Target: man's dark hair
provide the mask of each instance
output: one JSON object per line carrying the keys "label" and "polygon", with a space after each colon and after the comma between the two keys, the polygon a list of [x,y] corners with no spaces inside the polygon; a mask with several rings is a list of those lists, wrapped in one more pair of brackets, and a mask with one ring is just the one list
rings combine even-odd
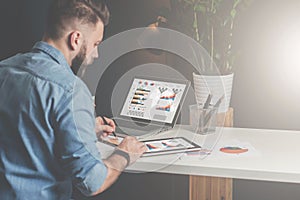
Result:
{"label": "man's dark hair", "polygon": [[46,36],[53,39],[57,39],[61,37],[66,25],[74,20],[78,20],[82,24],[90,24],[95,25],[100,19],[104,25],[107,25],[109,21],[109,12],[104,0],[53,0],[49,10],[46,27]]}

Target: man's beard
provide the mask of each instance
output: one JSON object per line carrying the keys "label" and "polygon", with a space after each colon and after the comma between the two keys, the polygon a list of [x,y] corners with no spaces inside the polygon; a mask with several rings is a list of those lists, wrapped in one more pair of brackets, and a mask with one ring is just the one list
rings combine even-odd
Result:
{"label": "man's beard", "polygon": [[81,66],[86,58],[87,45],[84,43],[81,48],[79,52],[76,56],[72,61],[71,68],[74,74],[77,74]]}

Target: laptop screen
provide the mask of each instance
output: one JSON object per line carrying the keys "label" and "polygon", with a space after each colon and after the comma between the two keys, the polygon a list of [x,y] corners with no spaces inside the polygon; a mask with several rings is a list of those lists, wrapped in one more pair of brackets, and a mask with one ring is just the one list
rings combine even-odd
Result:
{"label": "laptop screen", "polygon": [[125,117],[129,117],[144,120],[148,120],[165,123],[172,123],[178,112],[179,107],[181,102],[185,95],[188,87],[188,81],[177,81],[175,82],[159,80],[155,80],[140,78],[134,78],[126,99],[122,108],[120,115]]}

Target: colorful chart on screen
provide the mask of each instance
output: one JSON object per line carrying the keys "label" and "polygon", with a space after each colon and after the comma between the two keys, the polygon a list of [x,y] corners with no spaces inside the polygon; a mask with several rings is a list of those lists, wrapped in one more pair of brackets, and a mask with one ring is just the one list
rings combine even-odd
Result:
{"label": "colorful chart on screen", "polygon": [[135,78],[132,84],[124,104],[120,115],[123,116],[136,118],[167,123],[171,123],[173,119],[185,90],[186,84],[153,80],[145,79]]}

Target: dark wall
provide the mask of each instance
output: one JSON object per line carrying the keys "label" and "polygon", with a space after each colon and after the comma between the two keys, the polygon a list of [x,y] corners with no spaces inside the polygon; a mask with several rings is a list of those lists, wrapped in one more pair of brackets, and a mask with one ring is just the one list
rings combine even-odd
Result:
{"label": "dark wall", "polygon": [[0,41],[1,46],[0,51],[0,60],[8,57],[20,52],[25,52],[31,49],[35,42],[41,39],[43,34],[44,26],[44,21],[46,17],[48,7],[51,0],[1,0],[0,17],[1,22]]}

